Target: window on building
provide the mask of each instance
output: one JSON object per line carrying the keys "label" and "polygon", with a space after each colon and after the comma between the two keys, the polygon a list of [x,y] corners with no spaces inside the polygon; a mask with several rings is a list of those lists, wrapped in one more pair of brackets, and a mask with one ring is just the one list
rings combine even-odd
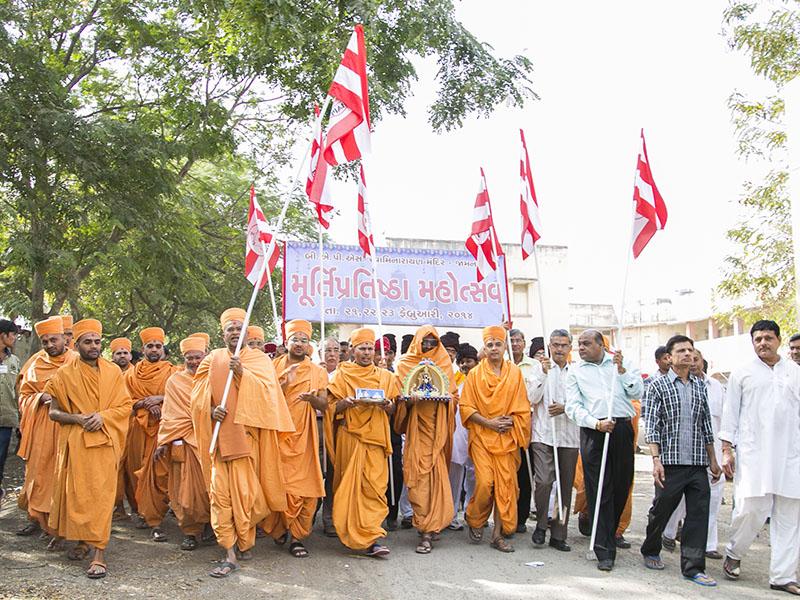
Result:
{"label": "window on building", "polygon": [[529,298],[529,283],[513,283],[512,286],[513,290],[511,310],[512,308],[512,313],[518,316],[525,315],[530,315]]}

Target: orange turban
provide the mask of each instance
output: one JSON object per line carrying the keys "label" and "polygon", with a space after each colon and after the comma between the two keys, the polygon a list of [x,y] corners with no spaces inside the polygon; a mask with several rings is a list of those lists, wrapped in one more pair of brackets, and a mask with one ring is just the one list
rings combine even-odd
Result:
{"label": "orange turban", "polygon": [[165,337],[163,329],[159,327],[151,327],[145,329],[141,331],[139,335],[142,343],[142,345],[146,345],[148,342],[156,340],[161,342],[163,345]]}
{"label": "orange turban", "polygon": [[354,330],[351,334],[350,339],[350,343],[351,347],[354,347],[365,342],[370,342],[368,343],[374,344],[375,338],[375,334],[373,330],[368,328],[362,328]]}
{"label": "orange turban", "polygon": [[287,340],[297,333],[304,333],[310,340],[312,332],[312,326],[308,321],[300,319],[296,319],[286,323],[285,327],[286,337]]}
{"label": "orange turban", "polygon": [[205,353],[206,345],[205,341],[201,337],[197,336],[189,336],[180,342],[180,348],[181,354],[191,351],[197,351]]}
{"label": "orange turban", "polygon": [[244,323],[246,315],[245,311],[239,308],[229,308],[223,312],[220,318],[220,323],[223,329],[227,322],[234,321],[238,321]]}
{"label": "orange turban", "polygon": [[204,340],[206,348],[210,345],[210,338],[209,334],[201,332],[197,332],[190,335],[189,337],[194,337],[199,338]]}
{"label": "orange turban", "polygon": [[497,326],[491,326],[485,327],[482,331],[482,336],[484,344],[491,338],[495,338],[505,342],[506,338],[506,331],[503,327]]}
{"label": "orange turban", "polygon": [[69,315],[63,315],[59,317],[61,319],[62,323],[63,329],[72,329],[73,325],[73,317]]}
{"label": "orange turban", "polygon": [[112,354],[117,350],[121,348],[125,348],[130,352],[132,349],[132,345],[130,341],[126,338],[119,337],[114,339],[110,342],[110,350]]}
{"label": "orange turban", "polygon": [[99,320],[93,319],[83,319],[74,324],[73,329],[74,338],[77,342],[83,334],[94,333],[100,336],[102,335],[102,326]]}
{"label": "orange turban", "polygon": [[52,317],[45,320],[35,323],[34,327],[36,332],[36,335],[40,337],[44,335],[59,334],[64,334],[63,325],[63,320],[59,317]]}
{"label": "orange turban", "polygon": [[262,328],[257,326],[247,326],[247,340],[254,339],[264,341],[264,333]]}

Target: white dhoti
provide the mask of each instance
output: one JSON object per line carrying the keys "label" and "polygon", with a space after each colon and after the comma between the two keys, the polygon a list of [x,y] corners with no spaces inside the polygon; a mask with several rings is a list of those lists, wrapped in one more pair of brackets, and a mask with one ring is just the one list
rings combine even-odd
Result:
{"label": "white dhoti", "polygon": [[474,466],[468,458],[464,465],[454,462],[450,462],[449,477],[451,486],[454,509],[454,514],[453,521],[457,519],[461,497],[462,489],[465,493],[464,505],[465,507],[474,493],[475,483],[475,475]]}
{"label": "white dhoti", "polygon": [[738,499],[734,508],[730,531],[730,540],[725,552],[733,559],[743,560],[755,537],[763,527],[767,517],[770,517],[770,584],[781,585],[796,581],[796,575],[800,550],[800,500],[771,494],[763,496]]}

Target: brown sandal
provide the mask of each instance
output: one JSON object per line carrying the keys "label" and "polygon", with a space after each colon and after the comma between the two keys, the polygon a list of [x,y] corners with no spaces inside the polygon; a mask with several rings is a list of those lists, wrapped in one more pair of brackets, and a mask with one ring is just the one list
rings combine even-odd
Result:
{"label": "brown sandal", "polygon": [[89,552],[89,546],[83,541],[79,542],[68,552],[67,557],[69,560],[78,561],[83,560]]}
{"label": "brown sandal", "polygon": [[420,542],[414,551],[419,554],[429,554],[432,549],[432,543],[431,537],[427,536],[422,536]]}
{"label": "brown sandal", "polygon": [[495,539],[491,540],[490,545],[493,548],[506,553],[510,553],[514,552],[514,548],[502,537],[500,537]]}

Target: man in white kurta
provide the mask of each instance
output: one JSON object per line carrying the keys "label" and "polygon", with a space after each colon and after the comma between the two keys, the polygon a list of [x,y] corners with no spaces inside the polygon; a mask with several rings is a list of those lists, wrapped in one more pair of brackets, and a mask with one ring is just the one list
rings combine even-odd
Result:
{"label": "man in white kurta", "polygon": [[751,338],[757,357],[732,373],[728,385],[719,437],[723,443],[723,469],[728,477],[734,476],[734,508],[723,570],[728,579],[738,579],[740,572],[740,564],[755,537],[770,515],[770,588],[800,594],[796,579],[800,539],[800,366],[779,356],[780,330],[773,321],[757,321],[751,329]]}

